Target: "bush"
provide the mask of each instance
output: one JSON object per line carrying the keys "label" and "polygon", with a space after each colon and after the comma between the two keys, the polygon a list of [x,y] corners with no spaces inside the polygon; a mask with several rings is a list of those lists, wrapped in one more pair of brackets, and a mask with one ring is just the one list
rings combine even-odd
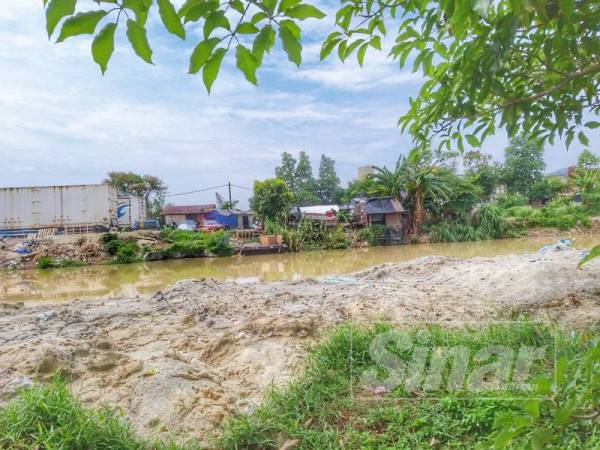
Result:
{"label": "bush", "polygon": [[116,253],[115,262],[119,264],[126,264],[135,262],[139,261],[138,255],[140,251],[140,249],[136,241],[120,241],[121,243]]}
{"label": "bush", "polygon": [[366,241],[371,246],[379,246],[381,243],[381,239],[385,234],[386,229],[385,225],[379,224],[375,224],[368,227],[361,229],[359,233],[359,238]]}
{"label": "bush", "polygon": [[43,256],[38,260],[37,264],[37,268],[40,269],[48,269],[53,268],[55,267],[55,263],[53,259],[51,257],[47,256]]}
{"label": "bush", "polygon": [[102,234],[101,241],[103,242],[105,250],[111,255],[116,255],[119,249],[122,244],[122,240],[118,236],[116,233],[109,233]]}
{"label": "bush", "polygon": [[429,242],[438,243],[473,241],[480,240],[480,236],[476,229],[473,226],[458,222],[441,222],[443,223],[436,224],[432,226],[428,236]]}
{"label": "bush", "polygon": [[235,250],[230,246],[227,234],[221,230],[216,232],[205,233],[204,244],[206,250],[218,256],[231,256]]}
{"label": "bush", "polygon": [[578,226],[589,226],[589,221],[588,212],[582,206],[578,205],[561,206],[557,207],[548,205],[542,208],[535,208],[527,206],[518,206],[509,208],[505,211],[506,217],[512,219],[512,222],[525,227],[532,227],[555,228],[566,230]]}
{"label": "bush", "polygon": [[297,232],[299,241],[298,246],[305,250],[326,249],[340,249],[347,248],[350,244],[345,235],[343,228],[339,226],[332,228],[321,222],[318,222],[307,219],[302,219],[299,224]]}
{"label": "bush", "polygon": [[527,197],[519,193],[507,193],[498,197],[497,201],[498,205],[502,208],[508,208],[516,206],[520,206],[527,205],[528,201]]}
{"label": "bush", "polygon": [[78,267],[86,266],[87,264],[83,261],[77,259],[67,258],[63,258],[56,263],[56,266],[61,268]]}
{"label": "bush", "polygon": [[501,209],[497,206],[493,204],[484,204],[477,212],[475,218],[475,224],[479,239],[497,239],[503,237],[506,229],[506,222],[503,216]]}

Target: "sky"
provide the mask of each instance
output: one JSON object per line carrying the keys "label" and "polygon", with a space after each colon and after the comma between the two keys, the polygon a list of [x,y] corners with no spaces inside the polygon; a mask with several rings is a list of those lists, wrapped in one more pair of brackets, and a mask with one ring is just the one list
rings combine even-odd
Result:
{"label": "sky", "polygon": [[[283,151],[295,153],[304,150],[311,156],[315,173],[321,153],[334,158],[340,178],[344,184],[355,177],[357,168],[364,165],[392,166],[400,155],[411,149],[411,140],[396,127],[397,118],[408,109],[408,98],[416,95],[423,80],[420,74],[402,70],[386,54],[370,50],[362,70],[353,59],[343,64],[334,58],[319,62],[320,41],[331,31],[336,1],[312,1],[329,15],[324,19],[303,21],[303,65],[297,70],[278,46],[258,71],[259,87],[249,84],[228,57],[209,97],[199,76],[187,75],[188,57],[202,36],[191,26],[185,43],[162,30],[155,15],[148,20],[148,36],[154,51],[154,66],[147,65],[132,52],[121,28],[107,74],[103,77],[90,55],[91,36],[75,37],[56,45],[47,38],[42,0],[6,1],[0,12],[0,187],[40,185],[101,183],[108,171],[130,171],[158,176],[166,182],[172,194],[228,183],[251,188],[254,180],[272,176]],[[548,171],[574,164],[582,148],[576,143],[568,152],[561,143],[545,147]],[[214,203],[214,190],[167,199],[176,204]],[[507,138],[501,134],[486,141],[482,149],[501,162]],[[233,197],[246,207],[251,191],[233,188]],[[589,133],[593,143],[600,133]]]}

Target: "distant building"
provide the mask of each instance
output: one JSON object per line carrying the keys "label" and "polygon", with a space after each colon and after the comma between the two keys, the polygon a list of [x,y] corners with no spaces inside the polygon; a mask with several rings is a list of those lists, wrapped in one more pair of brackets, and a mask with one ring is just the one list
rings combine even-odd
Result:
{"label": "distant building", "polygon": [[368,166],[363,166],[358,168],[357,171],[357,177],[359,180],[367,177],[375,173],[375,170],[373,166],[367,165]]}
{"label": "distant building", "polygon": [[206,219],[209,212],[216,209],[216,204],[208,204],[206,205],[166,205],[162,210],[161,215],[165,224],[175,223],[178,225],[187,220],[191,220],[197,223],[202,223]]}

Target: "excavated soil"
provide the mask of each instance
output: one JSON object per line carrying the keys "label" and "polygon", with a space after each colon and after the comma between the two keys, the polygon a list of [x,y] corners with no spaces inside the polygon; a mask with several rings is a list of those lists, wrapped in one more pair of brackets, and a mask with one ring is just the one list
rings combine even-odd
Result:
{"label": "excavated soil", "polygon": [[149,298],[118,298],[107,300],[78,301],[47,306],[0,305],[0,395],[3,381],[13,380],[21,376],[44,379],[58,370],[73,379],[72,389],[86,404],[120,406],[140,433],[158,434],[168,431],[183,439],[193,437],[205,439],[227,414],[252,410],[271,383],[283,384],[301,367],[309,345],[334,325],[348,321],[366,322],[386,320],[401,326],[438,322],[451,326],[467,323],[483,324],[493,321],[510,319],[521,313],[544,320],[554,319],[570,326],[581,326],[600,322],[600,261],[592,262],[581,270],[575,269],[580,251],[570,249],[543,254],[461,260],[441,257],[426,257],[408,263],[379,265],[346,277],[259,284],[240,284],[210,280],[181,281]]}

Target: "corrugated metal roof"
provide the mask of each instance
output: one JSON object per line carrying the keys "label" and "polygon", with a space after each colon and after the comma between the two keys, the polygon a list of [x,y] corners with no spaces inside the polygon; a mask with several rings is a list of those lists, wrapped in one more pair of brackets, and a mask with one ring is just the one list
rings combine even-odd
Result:
{"label": "corrugated metal roof", "polygon": [[401,203],[399,199],[390,197],[382,197],[380,198],[370,198],[365,201],[363,208],[364,213],[369,214],[381,214],[398,213],[405,212],[405,210]]}
{"label": "corrugated metal roof", "polygon": [[162,208],[162,215],[190,214],[195,214],[204,213],[216,209],[216,204],[209,204],[207,205],[168,205]]}

